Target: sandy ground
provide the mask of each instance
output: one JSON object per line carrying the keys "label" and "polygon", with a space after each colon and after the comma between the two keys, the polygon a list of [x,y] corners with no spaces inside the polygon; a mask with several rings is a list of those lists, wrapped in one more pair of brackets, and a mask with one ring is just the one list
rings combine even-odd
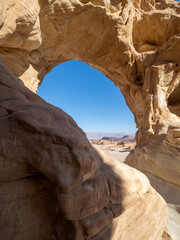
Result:
{"label": "sandy ground", "polygon": [[105,154],[119,161],[124,162],[127,156],[130,152],[131,151],[125,151],[125,149],[123,148],[115,148],[117,149],[111,148],[111,145],[98,145],[94,144],[92,145],[99,149],[103,151],[104,153]]}

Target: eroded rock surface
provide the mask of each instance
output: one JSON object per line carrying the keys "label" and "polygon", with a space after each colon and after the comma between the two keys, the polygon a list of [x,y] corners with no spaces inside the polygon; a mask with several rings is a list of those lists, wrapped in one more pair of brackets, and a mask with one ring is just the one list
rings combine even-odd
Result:
{"label": "eroded rock surface", "polygon": [[180,206],[178,205],[176,205],[168,204],[168,217],[166,223],[165,230],[164,234],[165,240],[178,240],[180,237]]}
{"label": "eroded rock surface", "polygon": [[124,164],[109,158],[96,151],[89,142],[84,134],[71,117],[58,108],[47,103],[23,85],[22,81],[14,76],[1,61],[0,68],[0,127],[1,131],[0,146],[0,163],[1,167],[0,182],[0,206],[1,212],[0,219],[1,239],[6,240],[34,239],[61,240],[105,239],[110,240],[124,239],[128,240],[137,239],[158,239],[162,234],[167,214],[167,207],[165,202],[150,185],[148,179],[140,172]]}
{"label": "eroded rock surface", "polygon": [[[29,90],[2,65],[1,72],[0,102],[1,106],[0,116],[1,124],[1,174],[0,178],[3,183],[16,181],[36,175],[45,175],[48,179],[42,181],[50,181],[47,185],[48,190],[51,183],[57,187],[58,205],[59,210],[53,210],[56,215],[57,230],[53,238],[78,239],[88,238],[93,239],[123,239],[135,239],[128,232],[137,231],[136,239],[158,239],[165,218],[164,203],[158,195],[153,191],[145,177],[138,172],[119,163],[118,173],[113,160],[107,162],[93,149],[87,140],[85,134],[81,131],[73,120],[62,111],[48,104],[30,91],[36,91],[46,74],[56,65],[72,59],[84,61],[102,72],[119,87],[124,96],[129,107],[134,115],[138,130],[136,135],[137,147],[128,158],[126,162],[147,174],[157,190],[164,189],[160,192],[167,200],[171,193],[170,202],[179,204],[180,194],[180,95],[180,54],[180,3],[169,0],[136,1],[82,0],[16,0],[2,0],[0,4],[0,55],[7,66],[14,74],[22,80]],[[133,224],[127,225],[127,221],[131,221],[133,215],[140,228],[134,229]],[[142,225],[147,224],[146,232],[142,232]],[[70,229],[68,237],[64,229]],[[9,213],[9,204],[6,209],[4,213]],[[145,206],[140,214],[140,205]],[[20,194],[17,200],[22,201]],[[17,220],[21,222],[21,214]],[[52,217],[51,227],[55,218]],[[148,200],[152,197],[150,206]],[[41,234],[37,237],[44,239]],[[2,185],[3,196],[5,190]],[[97,222],[93,226],[94,218]],[[47,229],[48,234],[53,231]]]}
{"label": "eroded rock surface", "polygon": [[[28,88],[35,92],[45,76],[55,65],[73,59],[84,61],[102,72],[118,86],[123,94],[129,107],[134,115],[138,130],[136,137],[137,141],[137,146],[135,150],[128,158],[126,162],[131,165],[152,176],[151,181],[160,179],[163,185],[156,190],[161,190],[162,186],[166,186],[163,196],[168,200],[168,196],[173,189],[177,189],[175,198],[170,202],[179,204],[180,194],[180,89],[180,78],[179,74],[180,64],[180,14],[180,3],[172,0],[157,0],[147,1],[143,0],[133,1],[128,0],[118,1],[98,0],[100,1],[70,0],[66,1],[62,0],[33,0],[29,1],[21,0],[14,1],[10,0],[3,0],[0,4],[1,15],[0,20],[0,56],[16,76],[20,77]],[[174,185],[171,190],[169,184]]]}

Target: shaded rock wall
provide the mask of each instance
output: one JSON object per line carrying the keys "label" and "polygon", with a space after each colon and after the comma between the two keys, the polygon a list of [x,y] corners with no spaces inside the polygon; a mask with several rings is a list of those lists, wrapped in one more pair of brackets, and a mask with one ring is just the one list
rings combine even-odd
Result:
{"label": "shaded rock wall", "polygon": [[90,239],[98,240],[102,239],[109,240],[131,240],[135,238],[139,240],[150,239],[159,239],[163,231],[167,214],[167,206],[165,202],[150,185],[148,179],[140,172],[126,165],[101,154],[88,141],[85,134],[77,125],[74,120],[60,109],[49,104],[24,86],[23,82],[12,74],[1,60],[0,65],[0,128],[1,132],[0,143],[0,164],[1,168],[0,181],[0,226],[1,232],[0,239],[5,240],[37,239],[48,240],[81,240]]}

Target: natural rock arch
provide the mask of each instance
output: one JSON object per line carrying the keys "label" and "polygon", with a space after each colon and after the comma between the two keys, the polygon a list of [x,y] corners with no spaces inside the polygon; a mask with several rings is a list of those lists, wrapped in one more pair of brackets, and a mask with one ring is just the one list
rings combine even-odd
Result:
{"label": "natural rock arch", "polygon": [[[180,123],[179,116],[169,111],[168,104],[168,99],[179,84],[179,34],[179,19],[180,4],[169,0],[151,1],[100,1],[57,0],[23,1],[19,0],[15,3],[5,0],[0,3],[1,16],[0,21],[1,28],[0,35],[0,55],[6,64],[16,76],[20,77],[28,88],[35,91],[45,75],[56,65],[70,59],[82,60],[102,72],[120,88],[129,107],[135,116],[136,123],[138,128],[137,139],[138,146],[127,160],[128,163],[145,172],[156,184],[157,180],[176,195],[172,198],[165,195],[166,199],[172,202],[178,202],[179,198],[180,172],[179,167],[180,151],[179,147]],[[65,217],[72,221],[77,230],[77,238],[81,238],[82,231],[85,237],[97,234],[103,226],[94,229],[91,224],[93,220],[92,214],[97,213],[100,219],[104,215],[97,212],[99,199],[94,200],[96,211],[88,209],[79,215],[72,206],[76,206],[76,201],[72,203],[70,195],[77,196],[76,190],[90,189],[89,183],[85,180],[95,179],[95,186],[100,181],[106,181],[101,184],[103,195],[108,197],[107,182],[116,167],[111,166],[110,171],[102,164],[102,158],[90,146],[83,133],[78,129],[73,121],[63,113],[56,113],[55,109],[48,106],[34,94],[22,86],[16,78],[2,65],[1,70],[1,78],[2,92],[7,91],[11,99],[18,100],[24,104],[3,103],[6,95],[2,95],[2,116],[12,115],[8,118],[9,125],[3,123],[5,138],[2,145],[3,158],[6,154],[4,150],[12,144],[15,156],[23,160],[20,165],[13,160],[15,169],[21,165],[22,169],[26,168],[23,161],[28,159],[29,163],[56,183],[60,192],[60,205]],[[66,175],[58,165],[56,170],[56,156],[49,150],[53,154],[46,158],[38,155],[41,149],[46,152],[43,142],[46,138],[54,144],[61,145],[61,154],[67,159],[66,166],[69,170],[69,183]],[[30,154],[29,149],[34,149],[34,142],[30,145],[21,143],[29,134],[37,132],[41,137],[33,140],[42,147]],[[11,136],[11,130],[14,126],[26,129],[22,138],[16,140],[15,135]],[[48,126],[48,121],[53,125],[52,117],[66,123],[63,129],[58,130]],[[35,170],[28,168],[26,172],[20,171],[16,178],[24,177]],[[123,177],[123,170],[129,172],[123,164],[117,175]],[[128,190],[128,186],[124,187],[120,184],[128,193],[122,196],[133,196],[132,192]],[[162,223],[159,230],[154,233],[154,240],[162,230]],[[51,118],[48,119],[45,113],[48,107]],[[160,200],[155,193],[155,197],[154,206]],[[36,115],[39,110],[43,115],[38,119]],[[69,129],[76,132],[76,136],[71,136]],[[5,181],[12,180],[10,175],[4,177]],[[129,239],[123,235],[120,231],[121,239]],[[104,206],[108,207],[109,196]],[[7,159],[14,159],[12,153]],[[117,232],[111,238],[119,237]],[[141,190],[145,180],[141,180]],[[122,205],[112,199],[116,205]],[[152,192],[146,188],[145,193]],[[82,198],[82,204],[87,200]],[[112,177],[119,183],[118,178]],[[111,220],[107,220],[106,225],[112,220],[110,216]],[[29,112],[24,110],[28,106]],[[30,112],[32,118],[27,117]],[[134,179],[141,179],[139,175]],[[113,217],[117,217],[116,210]],[[117,186],[113,181],[112,186]],[[138,227],[137,234],[141,231]],[[54,160],[50,163],[48,159]],[[83,149],[82,154],[78,153]],[[70,155],[66,154],[70,150]],[[89,163],[85,159],[89,159]],[[95,239],[99,239],[96,235]]]}
{"label": "natural rock arch", "polygon": [[[179,150],[178,145],[180,120],[178,110],[171,111],[172,107],[168,108],[168,99],[179,83],[179,44],[180,20],[179,15],[180,7],[179,3],[170,0],[152,1],[131,1],[127,0],[121,1],[58,1],[42,0],[36,1],[32,0],[27,3],[23,1],[17,1],[15,6],[7,1],[1,2],[2,15],[0,23],[3,23],[0,34],[0,54],[9,68],[24,81],[26,86],[35,91],[45,75],[56,65],[69,59],[82,60],[102,72],[120,88],[130,109],[134,115],[138,130],[136,138],[138,145],[134,153],[128,158],[127,162],[145,172],[158,177],[167,190],[169,182],[175,186],[176,200],[169,199],[166,193],[160,192],[168,201],[177,203],[179,198],[180,173],[179,168]],[[158,153],[155,149],[158,145]],[[165,150],[169,150],[169,156]]]}

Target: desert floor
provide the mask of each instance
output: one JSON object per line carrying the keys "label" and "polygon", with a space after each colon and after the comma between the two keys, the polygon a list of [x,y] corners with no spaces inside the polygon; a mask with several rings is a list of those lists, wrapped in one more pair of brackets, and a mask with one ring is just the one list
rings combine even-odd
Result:
{"label": "desert floor", "polygon": [[101,145],[93,144],[93,146],[103,151],[104,153],[104,154],[108,155],[108,156],[113,158],[119,161],[124,162],[127,156],[130,152],[130,150],[127,150],[123,148],[114,148],[110,145]]}

